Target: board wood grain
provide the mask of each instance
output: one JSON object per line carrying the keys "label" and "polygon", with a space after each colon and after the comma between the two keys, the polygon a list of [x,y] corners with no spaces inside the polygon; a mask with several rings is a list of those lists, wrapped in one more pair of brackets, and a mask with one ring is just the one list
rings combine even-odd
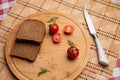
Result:
{"label": "board wood grain", "polygon": [[[72,80],[76,78],[82,71],[87,63],[87,62],[89,58],[89,49],[90,49],[89,45],[89,41],[87,40],[87,36],[85,30],[83,30],[83,26],[76,21],[75,18],[70,15],[66,15],[61,13],[55,12],[38,12],[36,13],[31,15],[27,17],[23,20],[18,23],[15,27],[13,31],[11,31],[11,32],[6,43],[5,51],[5,55],[7,63],[9,67],[12,72],[18,79],[23,80]],[[35,61],[33,62],[28,62],[27,60],[21,59],[15,57],[11,57],[10,54],[11,51],[15,41],[18,29],[19,29],[19,25],[26,19],[32,19],[39,20],[45,23],[46,27],[46,34],[41,46],[41,48]],[[56,22],[59,26],[59,32],[62,36],[62,40],[60,43],[56,44],[52,41],[52,37],[53,36],[49,35],[48,29],[49,29],[47,21],[54,16],[60,17],[59,18]],[[69,46],[67,42],[68,39],[74,42],[77,46],[80,52],[79,56],[74,60],[69,60],[67,57],[66,53],[67,49]],[[67,24],[75,26],[74,27],[74,32],[70,35],[68,35],[64,34],[63,29],[65,25],[69,25]],[[47,68],[50,72],[45,73],[38,77],[38,73],[40,70],[40,68]],[[39,35],[38,36],[39,38]]]}

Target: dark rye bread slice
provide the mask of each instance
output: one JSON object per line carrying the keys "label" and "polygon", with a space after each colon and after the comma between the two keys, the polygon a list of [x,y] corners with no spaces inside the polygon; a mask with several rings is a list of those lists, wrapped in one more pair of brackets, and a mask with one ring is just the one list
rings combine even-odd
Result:
{"label": "dark rye bread slice", "polygon": [[29,19],[27,20],[25,20],[21,25],[20,23],[20,28],[17,34],[16,40],[17,38],[18,41],[27,42],[28,42],[40,44],[40,41],[41,43],[43,39],[46,31],[45,26],[46,25],[42,22],[37,20]]}
{"label": "dark rye bread slice", "polygon": [[13,56],[25,59],[30,61],[34,61],[36,58],[40,48],[40,45],[32,44],[20,42],[15,42],[11,52],[11,56]]}
{"label": "dark rye bread slice", "polygon": [[16,40],[13,47],[11,52],[11,56],[13,56],[29,60],[30,61],[34,61],[36,58],[40,48],[41,44],[41,42],[42,42],[45,35],[46,30],[45,28],[45,24],[42,22],[37,20],[29,19],[27,20],[26,20],[22,23],[21,23],[19,27],[20,27],[17,33]]}

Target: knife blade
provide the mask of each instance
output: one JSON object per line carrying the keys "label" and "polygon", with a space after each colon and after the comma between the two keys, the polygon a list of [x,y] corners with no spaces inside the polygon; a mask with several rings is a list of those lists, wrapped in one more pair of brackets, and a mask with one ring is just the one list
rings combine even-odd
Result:
{"label": "knife blade", "polygon": [[96,43],[98,54],[98,62],[103,65],[106,66],[110,65],[109,64],[109,63],[106,56],[103,48],[98,37],[96,33],[96,31],[93,24],[89,14],[88,13],[85,7],[83,9],[84,17],[86,21],[90,34],[94,37]]}

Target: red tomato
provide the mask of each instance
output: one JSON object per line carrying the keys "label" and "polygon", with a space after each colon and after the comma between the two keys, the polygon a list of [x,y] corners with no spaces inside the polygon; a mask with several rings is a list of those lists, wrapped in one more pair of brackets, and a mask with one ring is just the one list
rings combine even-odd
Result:
{"label": "red tomato", "polygon": [[74,46],[70,46],[67,51],[67,55],[69,57],[67,58],[74,59],[79,55],[79,50]]}
{"label": "red tomato", "polygon": [[53,40],[53,42],[57,43],[61,42],[61,40],[62,38],[60,33],[55,33],[57,34],[54,34],[52,38]]}
{"label": "red tomato", "polygon": [[49,33],[52,35],[58,32],[59,28],[57,24],[52,24],[54,25],[50,25],[49,28]]}
{"label": "red tomato", "polygon": [[71,25],[66,25],[64,28],[64,33],[69,34],[73,33],[74,29],[75,28]]}

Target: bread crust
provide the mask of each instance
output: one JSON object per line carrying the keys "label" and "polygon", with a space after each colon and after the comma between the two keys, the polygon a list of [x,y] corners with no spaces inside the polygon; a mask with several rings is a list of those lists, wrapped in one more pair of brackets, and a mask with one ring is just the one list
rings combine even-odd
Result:
{"label": "bread crust", "polygon": [[23,59],[25,59],[29,61],[33,61],[31,62],[35,61],[36,58],[38,53],[39,53],[40,47],[43,40],[45,36],[46,31],[45,24],[42,22],[37,20],[31,19],[27,19],[29,20],[22,21],[24,22],[20,24],[19,27],[20,27],[17,33],[16,39],[13,47],[11,51],[11,56],[17,57]]}
{"label": "bread crust", "polygon": [[22,22],[24,23],[20,24],[19,28],[20,27],[19,31],[18,29],[17,37],[16,37],[18,41],[22,41],[23,43],[23,41],[36,43],[40,44],[40,41],[41,43],[45,35],[46,29],[45,28],[45,24],[42,22],[37,20],[31,19],[29,19],[24,21]]}

